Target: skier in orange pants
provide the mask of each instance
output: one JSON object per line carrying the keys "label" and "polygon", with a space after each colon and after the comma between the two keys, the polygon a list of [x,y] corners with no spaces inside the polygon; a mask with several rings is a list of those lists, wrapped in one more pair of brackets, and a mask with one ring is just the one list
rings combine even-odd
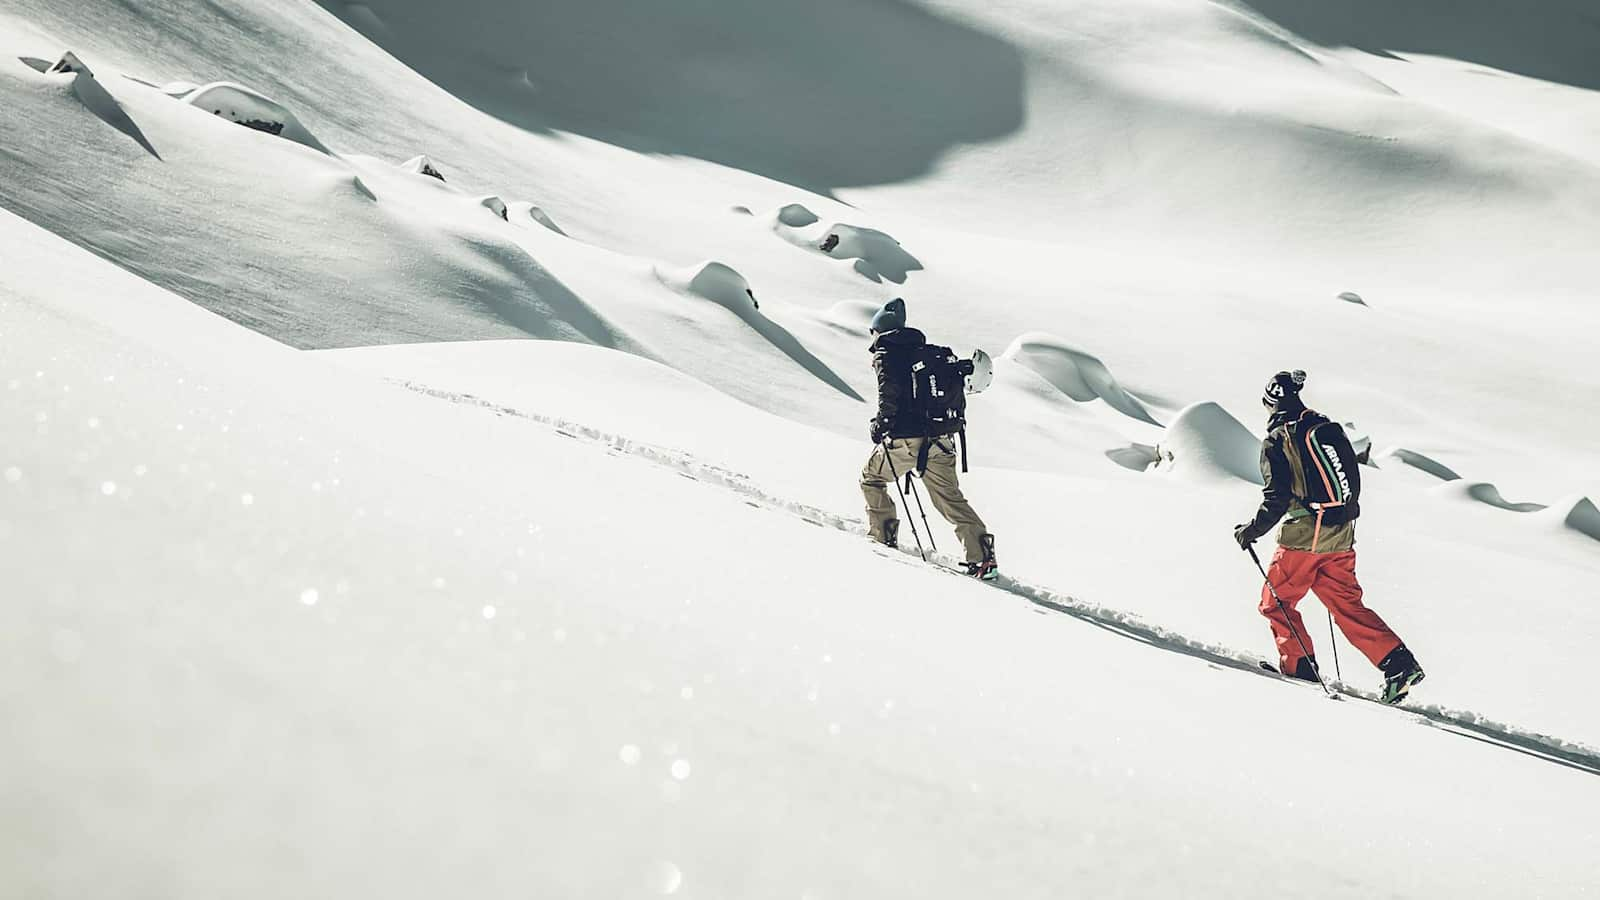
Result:
{"label": "skier in orange pants", "polygon": [[[1295,633],[1311,647],[1311,639],[1297,609],[1298,601],[1312,590],[1333,616],[1335,622],[1353,646],[1379,668],[1388,655],[1403,643],[1378,615],[1362,603],[1363,591],[1355,576],[1355,549],[1326,553],[1316,553],[1279,546],[1268,569],[1268,577],[1277,593],[1276,599],[1270,588],[1263,587],[1260,611],[1268,620],[1275,637],[1284,673],[1295,673],[1303,657]],[[1283,602],[1287,615],[1277,605],[1278,598]]]}
{"label": "skier in orange pants", "polygon": [[1235,539],[1246,550],[1285,516],[1259,608],[1271,626],[1279,653],[1281,673],[1308,680],[1318,678],[1312,640],[1295,606],[1309,590],[1316,593],[1350,643],[1384,673],[1383,700],[1395,704],[1425,675],[1410,650],[1377,614],[1362,604],[1363,591],[1355,575],[1355,521],[1359,514],[1360,477],[1356,455],[1340,425],[1305,407],[1299,396],[1305,373],[1278,372],[1266,387],[1263,402],[1271,412],[1269,431],[1262,448],[1263,501],[1254,519],[1235,528]]}

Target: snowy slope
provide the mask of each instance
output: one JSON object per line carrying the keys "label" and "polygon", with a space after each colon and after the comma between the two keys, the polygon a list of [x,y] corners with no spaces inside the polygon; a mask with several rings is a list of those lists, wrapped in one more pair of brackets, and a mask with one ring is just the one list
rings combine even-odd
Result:
{"label": "snowy slope", "polygon": [[[1600,746],[1600,712],[1587,700],[1588,682],[1580,678],[1554,680],[1527,660],[1536,658],[1561,671],[1581,671],[1600,618],[1592,605],[1569,602],[1592,591],[1598,568],[1593,524],[1563,521],[1564,509],[1519,514],[1489,506],[1466,481],[1443,482],[1396,459],[1384,459],[1384,469],[1366,470],[1361,571],[1373,606],[1426,657],[1429,701],[1568,740]],[[999,536],[1006,569],[1029,584],[1053,587],[1089,607],[1130,615],[1208,646],[1272,653],[1254,604],[1260,576],[1224,536],[1260,495],[1256,485],[1202,463],[1253,472],[1256,439],[1235,422],[1244,449],[1221,440],[1219,424],[1184,414],[1167,434],[1149,428],[1182,461],[1137,474],[1108,463],[1099,478],[993,468],[986,460],[994,451],[983,432],[972,438],[975,467],[963,483]],[[796,504],[800,513],[861,531],[860,496],[852,476],[865,458],[860,443],[818,433],[720,396],[704,386],[643,361],[621,365],[613,353],[580,346],[498,342],[336,350],[329,357],[426,394],[560,427],[662,460],[690,459],[763,501]],[[1110,440],[1121,414],[1096,401],[1053,432],[1035,436],[1031,450],[1090,454]],[[975,400],[975,415],[985,416],[992,404],[1066,415],[1023,391],[1039,385],[1002,357],[996,388]],[[1373,672],[1340,638],[1343,670],[1357,687],[1371,687]],[[1218,540],[1167,536],[1154,510]],[[1325,645],[1327,632],[1320,609],[1307,599],[1314,639]],[[1513,597],[1526,625],[1506,627],[1507,597]],[[956,546],[949,528],[936,520],[936,540],[947,549]]]}
{"label": "snowy slope", "polygon": [[[91,16],[39,0],[19,4],[7,50],[42,59],[68,47],[153,83],[231,78],[281,100],[329,147],[395,162],[428,152],[451,181],[444,190],[399,179],[363,157],[323,155],[162,108],[150,89],[113,76],[100,80],[140,116],[166,164],[49,91],[22,66],[5,70],[21,92],[6,108],[12,150],[34,176],[5,184],[5,205],[211,308],[300,346],[555,335],[651,352],[679,368],[734,392],[776,369],[761,340],[698,365],[678,348],[703,344],[704,330],[618,321],[647,293],[633,273],[719,261],[737,270],[790,334],[803,328],[783,304],[823,314],[834,305],[909,293],[922,323],[955,341],[1001,349],[1026,331],[1052,332],[1108,362],[1130,386],[1172,402],[1219,401],[1245,418],[1262,374],[1290,363],[1303,366],[1381,444],[1448,452],[1453,467],[1547,503],[1568,494],[1600,494],[1587,454],[1588,426],[1568,410],[1600,401],[1600,379],[1582,352],[1593,233],[1600,232],[1600,194],[1593,164],[1508,134],[1489,114],[1464,115],[1378,89],[1337,54],[1291,52],[1281,34],[1246,14],[1199,2],[1075,5],[1070,16],[1027,4],[960,18],[962,30],[1001,33],[1021,49],[1030,114],[1008,135],[944,152],[930,175],[848,193],[856,209],[739,171],[612,146],[564,132],[526,131],[472,109],[420,79],[328,14],[299,5],[99,4]],[[819,240],[833,224],[872,228],[897,238],[918,265],[903,286],[862,277],[851,261],[797,248],[775,212],[797,201],[821,221],[803,237]],[[825,379],[762,401],[779,413],[854,434],[861,413],[834,404],[838,386]],[[532,202],[574,240],[534,244],[532,259],[508,245],[541,240],[523,221],[495,224],[481,197]],[[1593,91],[1528,82],[1536,107],[1580,129],[1600,117]],[[826,331],[800,336],[804,349],[861,392],[856,341]],[[505,28],[499,7],[456,19],[415,12],[408,21],[463,41]],[[1296,339],[1292,361],[1261,352],[1295,334],[1288,319],[1315,321],[1315,340]],[[902,26],[872,18],[881,47],[917,46]],[[566,101],[614,117],[603,83]],[[667,41],[626,64],[653,73],[674,45]],[[136,241],[102,222],[151,222]],[[808,120],[796,116],[793,131],[768,135],[778,146],[799,137]],[[1367,297],[1365,309],[1335,299],[1349,289]],[[877,65],[890,71],[902,54],[885,51]],[[210,221],[220,197],[236,214]],[[1559,394],[1537,389],[1544,378],[1566,386]],[[752,52],[742,65],[780,64]],[[891,78],[900,96],[917,88]]]}
{"label": "snowy slope", "polygon": [[[0,575],[4,770],[0,884],[28,896],[91,896],[112,882],[139,896],[335,894],[618,896],[1282,896],[1591,895],[1600,712],[1587,696],[1600,542],[1593,246],[1600,231],[1600,98],[1583,44],[1596,25],[1581,3],[1541,0],[1522,13],[1475,4],[1438,32],[1370,3],[1341,23],[1307,2],[867,0],[813,4],[458,3],[213,0],[10,0],[0,18]],[[1228,534],[1255,505],[1260,383],[1291,365],[1312,372],[1306,398],[1372,442],[1359,553],[1370,601],[1412,644],[1430,673],[1407,713],[1329,701],[1248,670],[1272,646],[1254,605],[1260,579]],[[1002,589],[970,585],[864,543],[855,477],[866,454],[868,318],[895,295],[935,340],[996,356],[996,384],[973,402],[969,494],[1000,537]],[[1344,681],[1370,692],[1375,672],[1341,644]],[[1327,647],[1326,623],[1308,597],[1312,637]]]}
{"label": "snowy slope", "polygon": [[[34,248],[33,262],[5,268],[8,408],[5,424],[9,581],[3,702],[15,736],[4,748],[10,824],[0,871],[25,896],[82,896],[115,882],[124,896],[528,893],[565,895],[1054,896],[1066,888],[1106,896],[1267,894],[1314,882],[1320,895],[1579,895],[1593,885],[1593,775],[1428,728],[1370,704],[1331,706],[1307,689],[1200,662],[1064,618],[1038,616],[1006,593],[883,558],[861,541],[537,425],[355,379],[200,312],[6,216],[5,238]],[[1317,837],[1260,846],[1277,829],[1314,829]],[[719,545],[715,572],[682,563]],[[40,270],[63,274],[41,295]],[[1487,794],[1459,789],[1488,778]]]}

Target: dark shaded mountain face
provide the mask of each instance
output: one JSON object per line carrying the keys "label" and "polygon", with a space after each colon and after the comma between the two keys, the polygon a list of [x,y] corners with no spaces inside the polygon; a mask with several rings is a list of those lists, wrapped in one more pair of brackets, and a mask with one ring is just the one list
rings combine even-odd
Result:
{"label": "dark shaded mountain face", "polygon": [[846,186],[891,183],[923,174],[941,154],[960,144],[992,140],[1018,130],[1023,122],[1023,66],[1019,51],[1007,42],[938,17],[900,0],[742,0],[680,0],[667,4],[617,0],[561,0],[524,4],[465,0],[442,15],[411,0],[373,0],[365,5],[317,1],[446,90],[489,113],[526,129],[570,131],[643,152],[698,157],[825,193]]}
{"label": "dark shaded mountain face", "polygon": [[1349,46],[1376,53],[1405,52],[1449,57],[1523,75],[1593,90],[1600,90],[1600,4],[1590,0],[1541,0],[1537,2],[1507,3],[1496,0],[1364,0],[1247,0],[1244,4],[1289,29],[1325,46]]}

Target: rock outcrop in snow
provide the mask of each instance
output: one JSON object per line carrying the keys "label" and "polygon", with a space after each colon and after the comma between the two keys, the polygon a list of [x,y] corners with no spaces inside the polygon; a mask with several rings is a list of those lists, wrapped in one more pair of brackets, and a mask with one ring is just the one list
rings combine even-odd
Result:
{"label": "rock outcrop in snow", "polygon": [[215,82],[196,89],[184,98],[184,102],[240,125],[302,144],[319,152],[328,153],[327,148],[283,105],[245,86],[229,82]]}
{"label": "rock outcrop in snow", "polygon": [[427,155],[418,155],[401,164],[401,168],[412,173],[434,178],[442,182],[446,181],[444,175]]}
{"label": "rock outcrop in snow", "polygon": [[1000,358],[1024,367],[1039,375],[1068,397],[1078,402],[1103,401],[1112,408],[1131,417],[1150,424],[1158,424],[1141,402],[1122,387],[1100,359],[1069,344],[1059,337],[1043,332],[1030,332],[1017,337]]}
{"label": "rock outcrop in snow", "polygon": [[67,51],[47,70],[51,74],[69,74],[84,73],[92,77],[93,73],[79,59],[73,51]]}

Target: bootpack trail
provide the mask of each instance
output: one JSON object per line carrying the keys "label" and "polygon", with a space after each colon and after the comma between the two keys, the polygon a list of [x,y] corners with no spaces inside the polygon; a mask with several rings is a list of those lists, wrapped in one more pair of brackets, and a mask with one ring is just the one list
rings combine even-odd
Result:
{"label": "bootpack trail", "polygon": [[[1002,573],[992,580],[981,581],[961,572],[958,561],[941,552],[929,551],[925,562],[914,549],[891,549],[873,543],[872,550],[891,561],[957,577],[977,588],[993,588],[1033,604],[1040,612],[1065,615],[1142,644],[1202,660],[1211,666],[1272,679],[1334,699],[1351,699],[1409,718],[1418,724],[1600,777],[1600,749],[1485,717],[1472,711],[1433,704],[1385,705],[1377,693],[1328,678],[1329,695],[1316,683],[1288,677],[1257,655],[1197,640],[1143,619],[1137,614],[1088,601]],[[562,418],[534,413],[469,394],[443,390],[409,380],[396,378],[385,380],[425,396],[531,422],[569,438],[603,447],[609,452],[650,462],[687,478],[728,490],[751,506],[786,513],[812,525],[856,535],[865,534],[865,522],[771,493],[745,475],[702,460],[686,452],[641,441]]]}

